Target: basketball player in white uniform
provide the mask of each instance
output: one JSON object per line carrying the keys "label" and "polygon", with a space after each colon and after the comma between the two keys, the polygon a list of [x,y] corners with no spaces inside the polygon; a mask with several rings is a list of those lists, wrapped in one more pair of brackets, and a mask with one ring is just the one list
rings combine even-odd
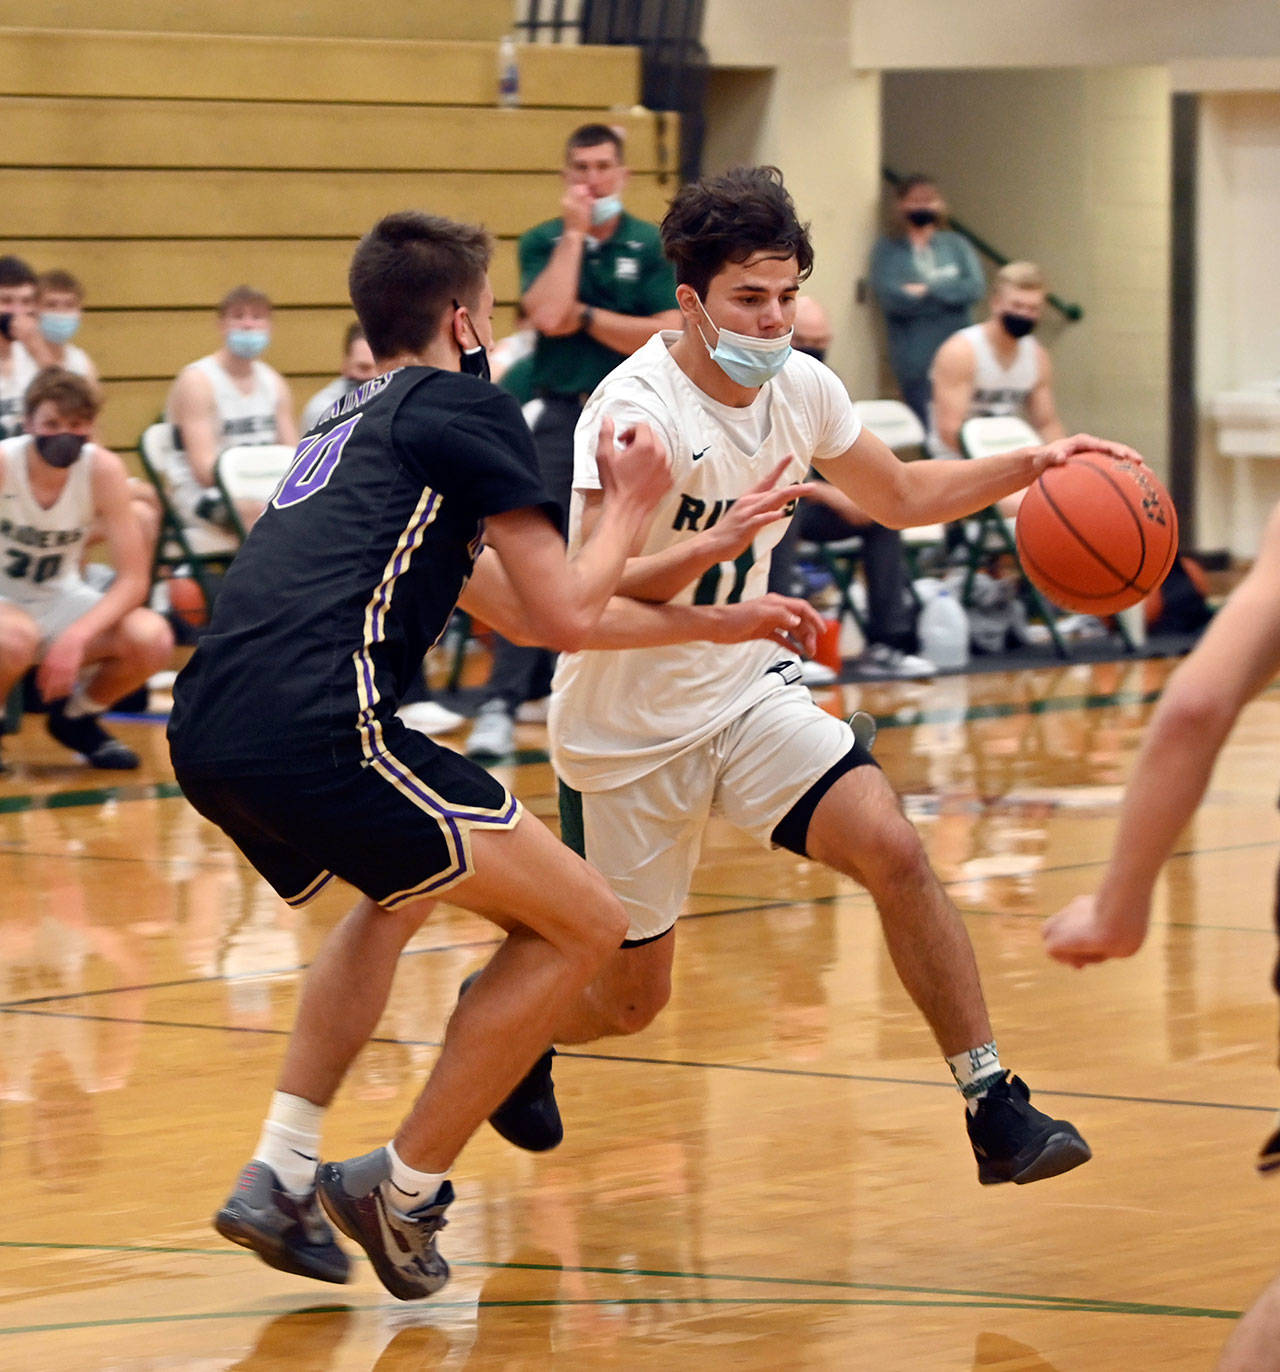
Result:
{"label": "basketball player in white uniform", "polygon": [[[165,620],[142,606],[149,584],[149,561],[130,501],[125,467],[116,455],[89,441],[98,406],[95,392],[83,378],[61,369],[46,369],[30,384],[25,399],[26,434],[0,442],[0,701],[32,666],[39,664],[36,681],[49,708],[47,726],[51,736],[101,769],[137,768],[139,756],[101,728],[98,718],[109,705],[137,688],[168,662],[173,640]],[[104,529],[117,574],[105,592],[88,585],[81,576],[81,553],[90,528],[96,525]]]}
{"label": "basketball player in white uniform", "polygon": [[[271,338],[271,302],[265,294],[245,285],[232,290],[220,303],[218,317],[224,340],[218,351],[188,365],[175,380],[166,405],[166,421],[174,426],[178,450],[169,477],[172,499],[185,520],[200,519],[228,528],[231,521],[216,483],[214,466],[221,453],[232,446],[274,444],[297,445],[298,431],[285,378],[260,359]],[[257,504],[239,509],[246,528],[262,513]]]}
{"label": "basketball player in white uniform", "polygon": [[[1091,1155],[1075,1128],[1031,1108],[1025,1086],[1001,1068],[967,935],[886,778],[846,724],[821,711],[803,686],[795,656],[758,641],[725,648],[688,645],[629,652],[589,651],[562,657],[550,718],[553,757],[561,778],[564,832],[605,875],[630,916],[629,937],[602,974],[561,1016],[554,1042],[577,1043],[644,1028],[669,998],[676,925],[710,815],[721,814],[767,846],[784,846],[862,881],[874,897],[896,969],[936,1036],[968,1104],[968,1127],[983,1183],[1032,1181],[1076,1167]],[[682,188],[662,224],[663,247],[675,266],[684,332],[658,334],[600,384],[579,421],[571,545],[588,535],[600,510],[600,484],[591,450],[602,421],[648,424],[670,451],[674,488],[660,503],[620,585],[626,595],[654,601],[728,603],[764,594],[770,554],[811,464],[877,521],[896,528],[957,518],[1030,483],[1039,472],[1098,441],[1084,436],[975,462],[903,464],[859,423],[843,386],[822,364],[789,348],[796,293],[812,264],[811,244],[775,169],[751,167]],[[491,1119],[504,1136],[529,1149],[553,1147],[562,1134],[547,1054]]]}
{"label": "basketball player in white uniform", "polygon": [[36,332],[35,315],[36,277],[29,265],[15,255],[0,256],[0,440],[22,432],[22,397],[40,367],[22,341]]}
{"label": "basketball player in white uniform", "polygon": [[994,279],[988,320],[959,330],[941,345],[932,365],[933,396],[928,449],[933,458],[960,459],[959,432],[964,421],[974,417],[1016,415],[1026,419],[1046,444],[1066,436],[1055,406],[1051,363],[1046,349],[1032,336],[1045,308],[1046,290],[1039,268],[1030,262],[1014,262],[1003,267]]}

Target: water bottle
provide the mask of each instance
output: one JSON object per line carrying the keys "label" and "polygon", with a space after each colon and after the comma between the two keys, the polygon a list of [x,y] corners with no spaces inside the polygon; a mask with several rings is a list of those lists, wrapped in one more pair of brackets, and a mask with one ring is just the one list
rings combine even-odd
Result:
{"label": "water bottle", "polygon": [[500,39],[497,56],[498,72],[498,103],[500,107],[513,108],[519,106],[519,76],[515,38],[509,34]]}
{"label": "water bottle", "polygon": [[969,659],[969,625],[964,609],[948,587],[939,588],[921,612],[919,619],[920,651],[940,669],[951,669],[965,666]]}

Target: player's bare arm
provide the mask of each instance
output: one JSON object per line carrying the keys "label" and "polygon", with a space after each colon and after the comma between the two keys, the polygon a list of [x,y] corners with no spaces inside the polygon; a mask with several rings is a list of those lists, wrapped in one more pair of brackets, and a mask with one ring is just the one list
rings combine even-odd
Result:
{"label": "player's bare arm", "polygon": [[[619,589],[622,594],[655,602],[666,602],[702,575],[710,566],[739,557],[766,525],[790,515],[796,500],[809,492],[808,484],[778,485],[783,473],[794,459],[789,456],[781,461],[772,473],[738,498],[717,524],[660,553],[630,558]],[[584,535],[594,526],[601,504],[599,493],[587,492],[582,523]]]}
{"label": "player's bare arm", "polygon": [[1256,564],[1211,623],[1202,640],[1172,675],[1152,718],[1123,799],[1110,860],[1098,894],[1079,897],[1046,922],[1043,933],[1049,956],[1077,967],[1135,953],[1142,946],[1149,924],[1152,895],[1157,875],[1205,793],[1216,758],[1242,708],[1280,671],[1280,508],[1270,518]]}
{"label": "player's bare arm", "polygon": [[670,464],[664,447],[645,424],[621,432],[615,449],[613,422],[604,420],[595,452],[603,488],[603,504],[595,527],[572,560],[565,559],[563,542],[543,512],[524,508],[488,518],[485,538],[502,560],[534,641],[568,652],[583,647],[611,595],[616,591],[629,553],[654,508],[670,486]]}
{"label": "player's bare arm", "polygon": [[1124,460],[1142,462],[1141,457],[1127,445],[1085,434],[988,457],[962,461],[924,461],[904,463],[879,439],[865,428],[848,451],[821,464],[822,475],[879,524],[899,529],[960,519],[1030,484],[1043,470],[1066,463],[1073,454],[1096,450]]}
{"label": "player's bare arm", "polygon": [[523,294],[522,302],[530,322],[539,333],[552,337],[575,333],[580,326],[580,305],[578,301],[578,286],[585,239],[590,228],[592,197],[586,186],[567,185],[561,201],[563,230],[546,266]]}
{"label": "player's bare arm", "polygon": [[1048,443],[1067,436],[1057,412],[1054,394],[1052,363],[1046,348],[1036,343],[1039,370],[1037,384],[1027,397],[1026,406],[1028,420],[1044,442]]}
{"label": "player's bare arm", "polygon": [[[615,351],[629,355],[641,347],[655,333],[664,329],[680,329],[683,319],[678,309],[645,316],[633,316],[598,307],[592,307],[589,323],[585,327],[585,332],[592,338]],[[579,305],[579,320],[582,312]]]}
{"label": "player's bare arm", "polygon": [[946,341],[937,352],[932,367],[933,424],[941,442],[956,453],[960,451],[960,429],[969,412],[974,387],[975,359],[972,347],[968,341],[957,336]]}
{"label": "player's bare arm", "polygon": [[277,398],[275,415],[277,442],[287,446],[296,447],[299,438],[298,426],[293,409],[292,397],[284,377],[276,376]]}
{"label": "player's bare arm", "polygon": [[181,445],[197,479],[203,486],[210,487],[214,484],[217,453],[216,422],[216,404],[212,384],[198,369],[187,367],[174,382],[169,411],[173,422],[179,432]]}
{"label": "player's bare arm", "polygon": [[119,456],[99,448],[94,454],[92,480],[96,523],[104,530],[116,576],[99,601],[64,630],[50,646],[37,672],[37,682],[43,695],[50,701],[68,695],[85,660],[86,652],[97,637],[114,626],[145,599],[149,587],[148,560],[138,522],[131,507],[127,473]]}
{"label": "player's bare arm", "polygon": [[[614,595],[584,645],[587,649],[619,649],[662,646],[693,641],[706,641],[725,644],[767,638],[811,656],[825,621],[807,601],[771,593],[763,597],[731,605],[691,606],[652,603]],[[461,608],[514,642],[533,644],[516,595],[500,559],[483,549],[459,602]]]}

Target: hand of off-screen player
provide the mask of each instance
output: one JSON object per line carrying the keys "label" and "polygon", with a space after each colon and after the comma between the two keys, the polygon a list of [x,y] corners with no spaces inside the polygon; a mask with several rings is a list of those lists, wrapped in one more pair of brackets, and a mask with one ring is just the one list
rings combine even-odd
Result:
{"label": "hand of off-screen player", "polygon": [[760,530],[776,520],[787,517],[790,507],[795,501],[811,492],[814,487],[809,483],[797,483],[779,487],[777,483],[794,459],[794,455],[787,455],[770,474],[735,500],[723,517],[703,535],[717,549],[719,561],[730,561],[744,552],[752,543]]}
{"label": "hand of off-screen player", "polygon": [[615,435],[614,421],[607,417],[602,420],[596,446],[596,459],[603,491],[612,498],[632,502],[646,512],[652,511],[672,486],[670,460],[664,445],[648,425],[639,422]]}
{"label": "hand of off-screen player", "polygon": [[1141,948],[1146,928],[1146,911],[1126,920],[1105,917],[1096,895],[1079,896],[1045,922],[1042,933],[1046,951],[1051,958],[1077,968],[1114,958],[1131,956]]}
{"label": "hand of off-screen player", "polygon": [[716,607],[718,622],[717,642],[734,643],[757,639],[769,639],[805,657],[812,657],[816,650],[819,636],[825,626],[822,616],[806,601],[774,593],[768,593],[763,596],[733,604]]}
{"label": "hand of off-screen player", "polygon": [[1102,453],[1117,459],[1146,465],[1140,454],[1128,445],[1086,434],[1079,433],[1044,445],[1037,453],[1033,464],[1035,476],[1050,467],[1065,465],[1074,455],[1086,452]]}

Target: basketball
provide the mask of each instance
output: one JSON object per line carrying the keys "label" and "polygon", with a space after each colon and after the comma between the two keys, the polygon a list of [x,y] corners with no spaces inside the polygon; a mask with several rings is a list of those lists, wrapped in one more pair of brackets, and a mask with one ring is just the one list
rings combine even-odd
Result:
{"label": "basketball", "polygon": [[176,576],[168,579],[167,586],[170,606],[173,612],[188,625],[194,628],[200,628],[207,623],[208,613],[205,597],[200,585],[192,577]]}
{"label": "basketball", "polygon": [[1065,465],[1047,469],[1027,491],[1017,514],[1016,543],[1023,569],[1035,586],[1056,606],[1079,613],[1106,616],[1135,605],[1161,585],[1178,551],[1177,517],[1167,491],[1147,466],[1098,452],[1074,454]]}

